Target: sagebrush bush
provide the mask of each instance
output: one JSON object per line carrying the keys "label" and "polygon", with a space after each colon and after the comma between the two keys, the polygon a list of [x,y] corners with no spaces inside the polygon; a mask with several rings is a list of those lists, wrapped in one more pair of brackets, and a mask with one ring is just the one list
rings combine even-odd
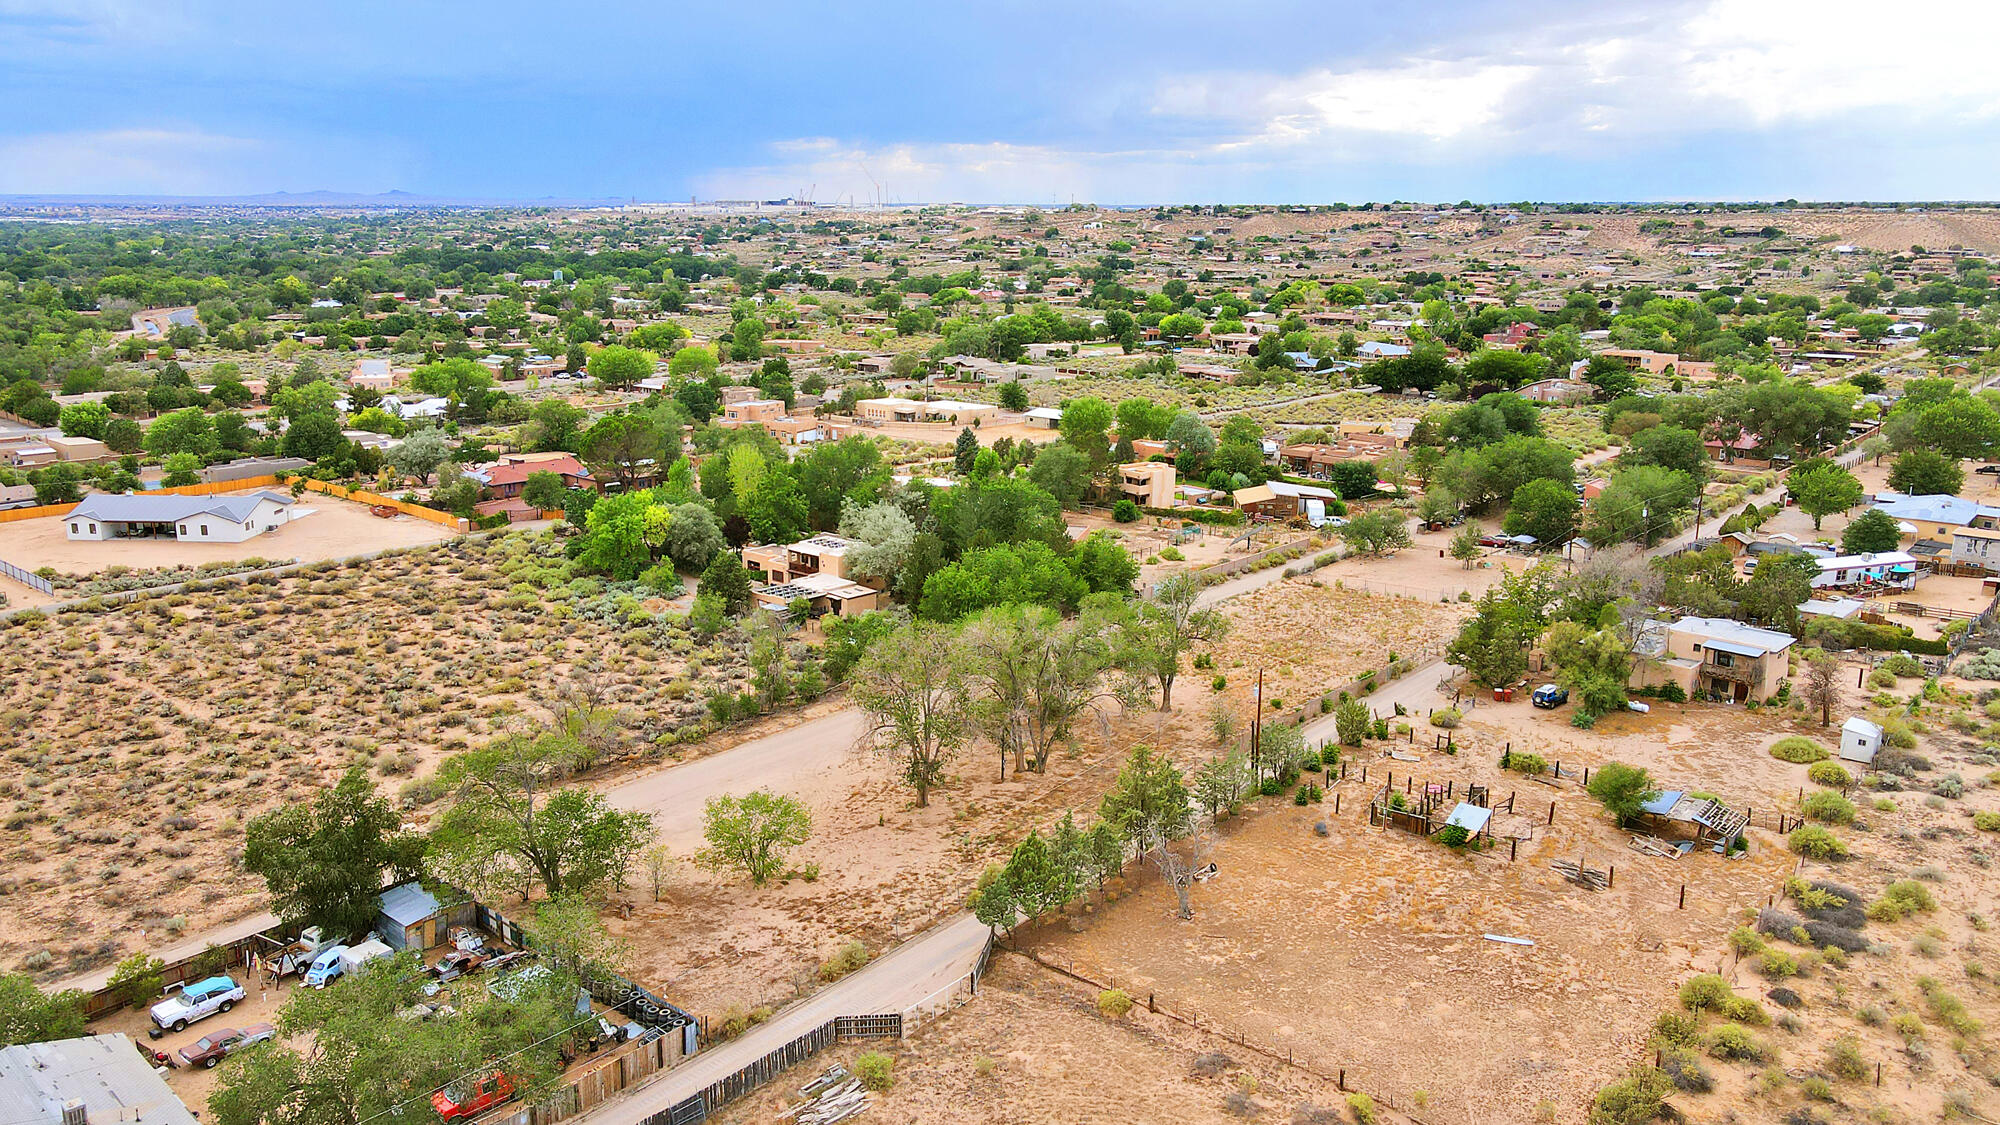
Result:
{"label": "sagebrush bush", "polygon": [[1808,770],[1808,779],[1816,784],[1839,788],[1845,788],[1852,784],[1852,777],[1846,769],[1837,763],[1830,761],[1821,761],[1811,764]]}
{"label": "sagebrush bush", "polygon": [[882,1052],[865,1052],[855,1059],[853,1071],[864,1087],[872,1091],[886,1091],[894,1087],[894,1057]]}
{"label": "sagebrush bush", "polygon": [[1696,1012],[1719,1009],[1722,1004],[1735,995],[1726,980],[1716,974],[1704,973],[1694,976],[1684,983],[1680,991],[1680,999],[1684,1008]]}
{"label": "sagebrush bush", "polygon": [[1788,838],[1788,847],[1797,854],[1819,860],[1829,860],[1845,858],[1848,854],[1847,846],[1836,836],[1824,828],[1814,825],[1807,825],[1792,832]]}
{"label": "sagebrush bush", "polygon": [[1847,825],[1854,821],[1857,810],[1853,803],[1839,794],[1827,789],[1807,795],[1801,805],[1802,812],[1811,819],[1834,825]]}
{"label": "sagebrush bush", "polygon": [[1108,989],[1099,993],[1096,1001],[1097,1011],[1108,1018],[1119,1018],[1130,1012],[1134,1006],[1134,999],[1122,989]]}
{"label": "sagebrush bush", "polygon": [[1825,746],[1807,737],[1794,735],[1782,738],[1770,748],[1771,755],[1781,760],[1797,764],[1808,764],[1827,760],[1832,755]]}

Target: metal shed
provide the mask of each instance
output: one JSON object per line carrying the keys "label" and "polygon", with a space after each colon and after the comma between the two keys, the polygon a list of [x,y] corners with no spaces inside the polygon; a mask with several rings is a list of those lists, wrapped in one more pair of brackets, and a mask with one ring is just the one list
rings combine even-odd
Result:
{"label": "metal shed", "polygon": [[434,896],[415,881],[391,887],[380,895],[377,928],[381,940],[395,950],[413,949],[421,951],[441,943],[446,925],[445,910]]}

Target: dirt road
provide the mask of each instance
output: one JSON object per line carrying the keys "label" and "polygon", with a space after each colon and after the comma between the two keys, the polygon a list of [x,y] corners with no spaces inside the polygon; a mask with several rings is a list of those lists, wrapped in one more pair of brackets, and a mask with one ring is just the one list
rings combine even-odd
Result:
{"label": "dirt road", "polygon": [[811,801],[820,794],[835,800],[847,793],[849,776],[857,764],[851,749],[864,726],[860,710],[848,708],[745,743],[727,751],[658,771],[607,790],[606,797],[619,808],[652,812],[661,841],[683,856],[701,843],[705,802],[713,797],[767,788]]}
{"label": "dirt road", "polygon": [[838,1016],[906,1012],[953,985],[971,969],[985,943],[988,929],[969,914],[959,914],[897,948],[855,973],[793,1005],[734,1040],[706,1050],[626,1098],[608,1103],[576,1119],[594,1125],[634,1125],[674,1106],[761,1057]]}
{"label": "dirt road", "polygon": [[[606,796],[618,807],[653,812],[662,840],[681,855],[700,845],[705,802],[711,797],[765,787],[811,800],[817,795],[844,795],[848,790],[841,780],[852,769],[848,752],[862,728],[861,712],[850,708],[742,744],[730,750],[640,777],[609,790]],[[226,944],[277,925],[277,916],[260,912],[156,950],[156,955],[169,962],[195,955],[212,944]],[[112,971],[109,967],[54,983],[51,990],[78,989],[92,992],[105,986]]]}

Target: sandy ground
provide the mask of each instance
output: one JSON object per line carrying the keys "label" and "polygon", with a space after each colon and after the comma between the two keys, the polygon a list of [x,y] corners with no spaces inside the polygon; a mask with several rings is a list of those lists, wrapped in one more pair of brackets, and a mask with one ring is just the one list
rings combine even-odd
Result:
{"label": "sandy ground", "polygon": [[138,568],[187,566],[255,557],[309,561],[440,542],[456,534],[442,525],[401,515],[388,519],[372,516],[366,506],[312,493],[297,504],[310,513],[244,543],[193,543],[166,539],[75,541],[68,539],[62,519],[46,518],[0,524],[0,557],[32,572],[47,566],[74,575],[94,574],[114,565]]}
{"label": "sandy ground", "polygon": [[1090,991],[1012,955],[998,954],[977,999],[903,1041],[851,1043],[807,1061],[711,1119],[729,1125],[771,1121],[802,1085],[834,1063],[849,1065],[864,1050],[886,1050],[895,1056],[896,1087],[875,1098],[864,1120],[897,1125],[943,1122],[1037,1123],[1054,1122],[1240,1122],[1225,1102],[1233,1093],[1247,1099],[1258,1115],[1281,1121],[1297,1111],[1311,1121],[1310,1112],[1344,1104],[1332,1085],[1140,1008],[1115,1021],[1097,1014]]}

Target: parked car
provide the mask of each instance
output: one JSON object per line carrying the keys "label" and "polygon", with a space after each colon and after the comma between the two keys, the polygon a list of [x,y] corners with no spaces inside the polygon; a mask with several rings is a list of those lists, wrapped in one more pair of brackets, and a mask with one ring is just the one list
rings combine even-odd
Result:
{"label": "parked car", "polygon": [[1545,684],[1536,688],[1531,697],[1534,707],[1545,709],[1554,709],[1566,703],[1569,697],[1568,689],[1555,684]]}
{"label": "parked car", "polygon": [[377,939],[372,938],[357,945],[348,947],[341,955],[341,975],[356,975],[365,970],[366,966],[375,961],[393,956],[394,952],[389,946]]}
{"label": "parked car", "polygon": [[149,1013],[153,1026],[147,1030],[150,1037],[157,1038],[166,1031],[182,1032],[189,1024],[221,1012],[227,1012],[246,997],[245,990],[227,975],[207,978],[193,983],[169,986],[171,993],[166,999],[152,1006]]}
{"label": "parked car", "polygon": [[531,954],[528,950],[522,949],[501,954],[489,958],[482,966],[486,971],[497,972],[529,958]]}
{"label": "parked car", "polygon": [[343,956],[349,951],[346,945],[337,945],[324,950],[315,957],[305,971],[302,983],[307,986],[316,988],[324,987],[340,977],[344,971]]}
{"label": "parked car", "polygon": [[486,962],[487,958],[483,952],[460,950],[454,950],[445,954],[434,964],[428,967],[428,971],[441,982],[453,980],[477,970]]}
{"label": "parked car", "polygon": [[1505,547],[1513,544],[1511,537],[1499,534],[1482,535],[1478,544],[1483,547]]}
{"label": "parked car", "polygon": [[243,1029],[227,1028],[214,1031],[177,1052],[182,1066],[214,1068],[228,1055],[247,1047],[272,1040],[276,1035],[275,1025],[268,1023],[251,1024]]}
{"label": "parked car", "polygon": [[474,1117],[495,1105],[511,1100],[516,1092],[514,1083],[506,1074],[496,1071],[479,1078],[460,1080],[433,1093],[432,1103],[441,1120],[447,1122]]}
{"label": "parked car", "polygon": [[1982,465],[1974,470],[1976,474],[1996,475],[2000,475],[2000,465]]}

